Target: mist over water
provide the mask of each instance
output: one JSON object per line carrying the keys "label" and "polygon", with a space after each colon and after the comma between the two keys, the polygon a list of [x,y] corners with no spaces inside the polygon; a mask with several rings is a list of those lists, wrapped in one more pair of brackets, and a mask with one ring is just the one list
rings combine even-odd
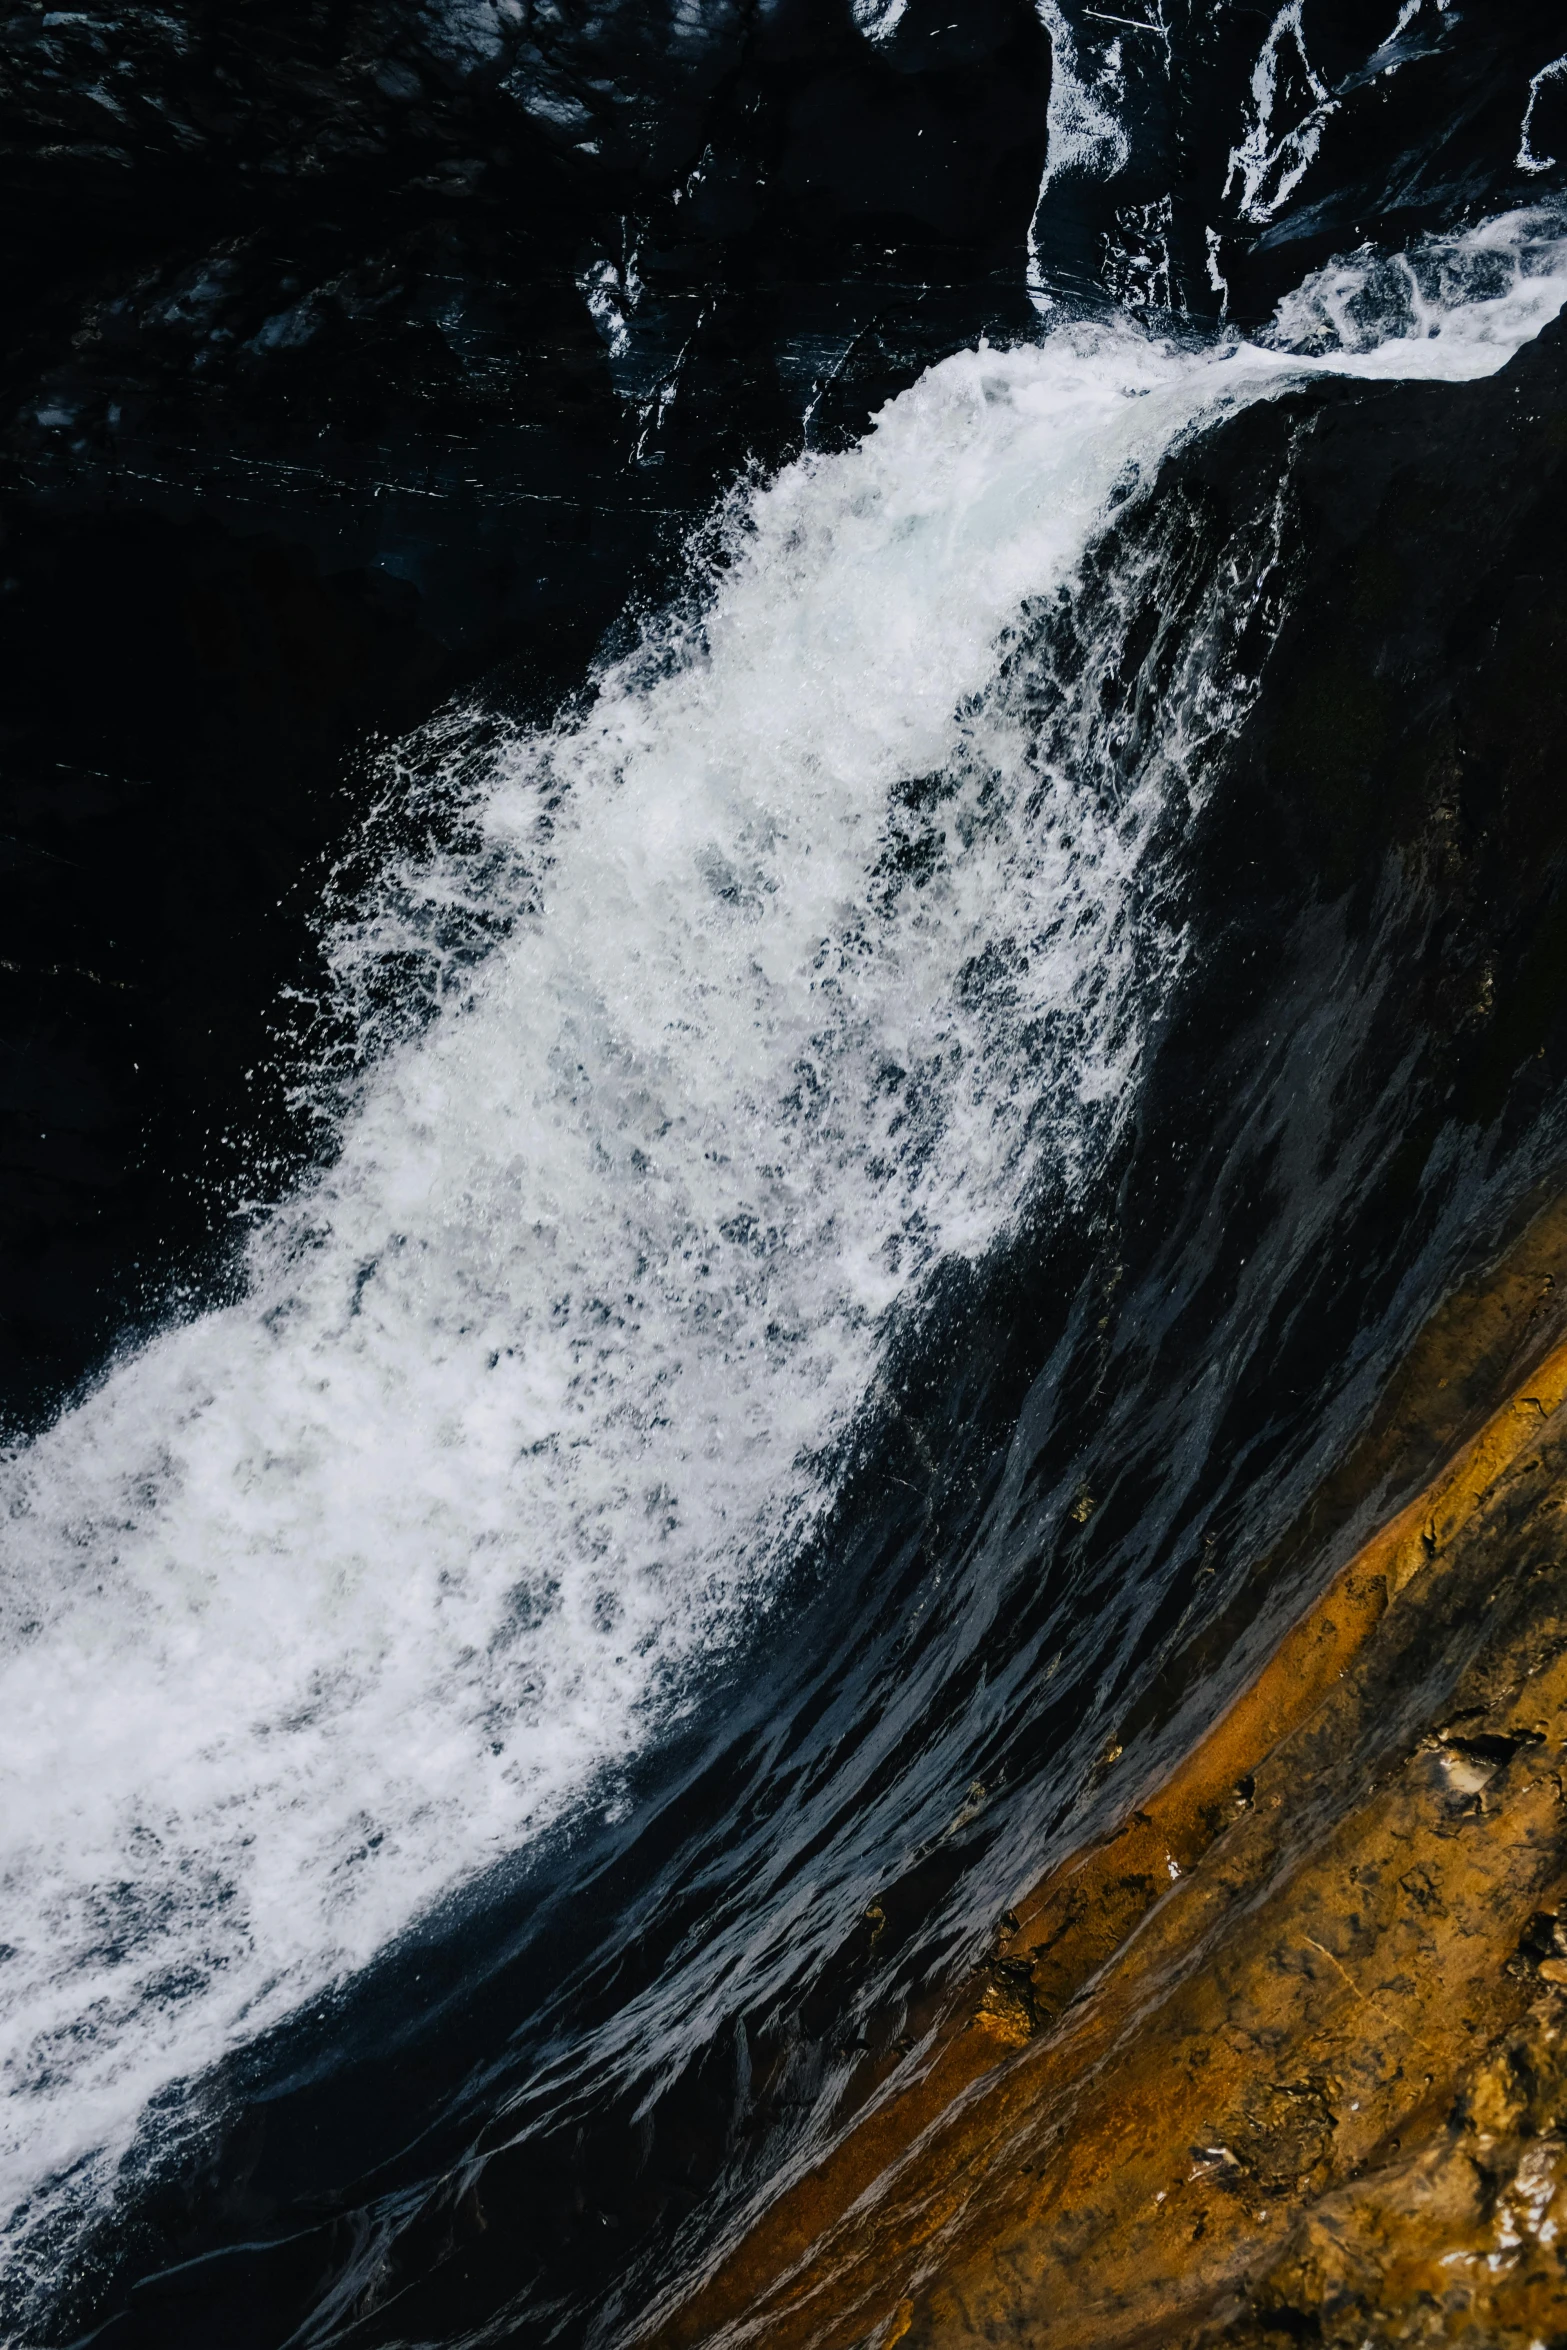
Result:
{"label": "mist over water", "polygon": [[[462,848],[386,871],[334,930],[331,957],[366,1060],[327,1165],[253,1233],[238,1301],[158,1337],[8,1463],[0,1761],[30,1792],[4,1811],[5,1956],[0,2001],[7,2097],[0,2192],[18,2235],[104,2191],[149,2102],[368,1963],[434,1903],[575,1810],[617,1802],[617,1769],[681,1716],[697,1669],[753,1621],[837,1491],[892,1347],[910,1333],[943,1266],[984,1261],[1019,1225],[1083,1194],[1136,1105],[1140,1061],[1187,951],[1175,905],[1185,831],[1257,681],[1236,651],[1252,613],[1288,571],[1281,506],[1255,517],[1245,566],[1208,584],[1150,746],[1119,741],[1096,686],[1124,657],[1139,584],[1131,577],[1041,715],[1008,664],[1025,625],[1072,602],[1088,551],[1186,439],[1316,373],[1458,381],[1491,373],[1567,304],[1567,241],[1554,215],[1536,212],[1392,256],[1357,254],[1304,283],[1263,342],[1164,340],[1129,323],[1060,322],[1034,346],[964,351],[928,371],[848,453],[805,458],[725,511],[705,575],[556,728],[506,742],[464,786]],[[449,952],[468,933],[494,937],[477,963]]]}

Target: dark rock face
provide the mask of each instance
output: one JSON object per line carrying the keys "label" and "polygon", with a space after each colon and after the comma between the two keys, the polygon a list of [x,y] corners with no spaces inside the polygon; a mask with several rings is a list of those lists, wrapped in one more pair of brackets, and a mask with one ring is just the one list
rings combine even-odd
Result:
{"label": "dark rock face", "polygon": [[[18,521],[8,545],[14,685],[8,708],[4,830],[13,885],[5,970],[13,1032],[6,1105],[14,1121],[3,1262],[14,1348],[62,1358],[138,1298],[133,1278],[149,1230],[172,1242],[203,1224],[202,1184],[235,1155],[215,1121],[242,1118],[234,1070],[268,1058],[268,1004],[297,963],[301,883],[344,823],[343,753],[355,730],[420,704],[451,663],[419,623],[415,591],[374,568],[322,575],[305,549],[270,535],[238,539],[207,523],[138,515]],[[148,1123],[167,1137],[155,1164],[138,1149]],[[70,693],[65,666],[92,672],[89,691]]]}
{"label": "dark rock face", "polygon": [[1371,10],[1357,0],[1305,0],[1263,9],[1171,5],[1158,11],[1168,36],[1127,40],[1124,10],[1070,10],[1081,75],[1096,89],[1108,69],[1129,134],[1105,178],[1084,187],[1074,206],[1079,236],[1069,266],[1112,284],[1122,299],[1152,298],[1249,322],[1264,317],[1307,270],[1367,239],[1399,246],[1433,225],[1534,200],[1559,183],[1564,142],[1556,132],[1567,87],[1551,70],[1560,53],[1560,24],[1534,8],[1481,8],[1462,14],[1438,0]]}

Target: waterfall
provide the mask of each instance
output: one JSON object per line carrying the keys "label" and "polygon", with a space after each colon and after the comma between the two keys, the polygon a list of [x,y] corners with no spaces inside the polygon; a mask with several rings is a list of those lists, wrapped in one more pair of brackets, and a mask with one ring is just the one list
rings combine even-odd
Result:
{"label": "waterfall", "polygon": [[[1088,550],[1184,440],[1320,374],[1455,380],[1493,372],[1567,302],[1567,242],[1554,215],[1533,212],[1391,257],[1361,253],[1306,282],[1262,341],[1168,342],[1129,323],[1057,322],[1035,345],[965,350],[929,370],[848,453],[807,457],[728,504],[688,595],[597,676],[581,710],[496,748],[465,778],[457,847],[388,864],[330,940],[365,1060],[321,1169],[254,1229],[235,1301],[157,1335],[4,1467],[9,1537],[0,1629],[0,1767],[30,1790],[0,1811],[6,1918],[0,2013],[7,2094],[0,2199],[20,2229],[104,2191],[150,2100],[321,1995],[484,1868],[586,1806],[614,1806],[617,1770],[692,1704],[698,1668],[752,1625],[825,1506],[888,1360],[945,1264],[978,1260],[1089,1183],[1135,1103],[1141,1052],[1183,961],[1172,891],[1211,755],[1247,706],[1233,645],[1280,554],[1280,515],[1259,518],[1246,575],[1212,583],[1161,723],[1129,758],[1093,693],[1063,677],[1043,718],[1008,668],[1019,631],[1070,605]],[[1099,667],[1125,657],[1136,601],[1134,579],[1106,611]]]}

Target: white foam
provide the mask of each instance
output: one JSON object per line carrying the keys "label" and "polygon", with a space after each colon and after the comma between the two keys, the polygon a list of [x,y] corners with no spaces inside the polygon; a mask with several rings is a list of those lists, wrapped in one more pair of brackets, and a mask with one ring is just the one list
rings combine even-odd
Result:
{"label": "white foam", "polygon": [[1456,236],[1426,238],[1403,253],[1383,256],[1370,246],[1315,273],[1279,306],[1271,343],[1310,357],[1337,373],[1398,379],[1475,380],[1493,373],[1558,315],[1564,306],[1564,229],[1560,209],[1511,212]]}
{"label": "white foam", "polygon": [[335,945],[347,990],[399,957],[428,962],[447,907],[479,894],[505,936],[429,1027],[370,1068],[332,1165],[257,1231],[242,1301],[161,1336],[7,1466],[8,1558],[0,1665],[0,1863],[10,1955],[0,1966],[0,2036],[7,2081],[0,2202],[101,2193],[148,2100],[366,1961],[433,1902],[561,1816],[679,1706],[684,1667],[725,1643],[832,1491],[834,1454],[868,1404],[891,1333],[919,1311],[934,1267],[991,1250],[1023,1213],[1085,1181],[1130,1102],[1143,1041],[1179,961],[1149,844],[1179,836],[1195,734],[1234,722],[1221,694],[1173,693],[1167,733],[1128,789],[1102,790],[1092,729],[1049,762],[996,679],[1003,642],[1025,601],[1069,585],[1113,498],[1192,428],[1319,369],[1462,376],[1493,368],[1567,298],[1567,265],[1545,226],[1519,216],[1412,266],[1416,284],[1459,289],[1395,348],[1371,341],[1374,301],[1326,272],[1294,320],[1313,347],[1176,349],[1123,328],[1062,328],[1036,348],[959,353],[890,405],[856,451],[799,462],[739,507],[700,625],[676,620],[605,678],[581,721],[507,747],[475,800],[473,852],[395,874]]}
{"label": "white foam", "polygon": [[879,44],[893,37],[906,11],[909,0],[853,0],[852,12],[855,23],[862,33],[873,42]]}

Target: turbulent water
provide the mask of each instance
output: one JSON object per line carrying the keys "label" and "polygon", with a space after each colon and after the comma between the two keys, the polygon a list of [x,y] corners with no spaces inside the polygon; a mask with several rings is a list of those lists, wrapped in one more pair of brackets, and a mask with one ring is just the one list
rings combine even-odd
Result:
{"label": "turbulent water", "polygon": [[[1084,565],[1177,449],[1315,375],[1450,382],[1490,374],[1567,303],[1567,235],[1541,212],[1513,215],[1393,258],[1366,250],[1307,279],[1260,342],[1056,318],[1034,345],[964,350],[931,369],[845,454],[807,457],[729,505],[708,535],[690,593],[555,726],[421,781],[457,813],[455,849],[393,863],[336,922],[329,949],[363,1060],[325,1168],[252,1232],[236,1301],[162,1333],[10,1461],[0,1752],[29,1794],[4,1808],[3,2200],[17,2260],[43,2286],[170,2092],[360,1970],[447,1897],[556,1823],[615,1817],[625,1770],[695,1703],[700,1667],[754,1633],[852,1470],[889,1362],[915,1339],[937,1283],[1085,1195],[1136,1111],[1141,1064],[1187,953],[1178,882],[1213,760],[1256,690],[1240,641],[1281,593],[1282,482],[1184,618],[1153,727],[1117,733],[1102,688],[1125,664],[1140,582],[1113,572],[1085,642]],[[1079,637],[1046,716],[1019,686],[1019,645],[1050,621]]]}

